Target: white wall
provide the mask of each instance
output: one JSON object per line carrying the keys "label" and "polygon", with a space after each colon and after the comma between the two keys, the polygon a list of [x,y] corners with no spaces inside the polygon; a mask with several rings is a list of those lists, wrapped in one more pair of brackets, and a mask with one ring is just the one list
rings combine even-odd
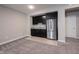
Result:
{"label": "white wall", "polygon": [[65,12],[64,8],[62,8],[58,10],[58,41],[63,42],[65,42]]}
{"label": "white wall", "polygon": [[13,10],[3,7],[0,6],[0,43],[7,42],[5,41],[10,41],[16,39],[26,36],[29,36],[30,34],[29,20],[28,19],[26,15]]}

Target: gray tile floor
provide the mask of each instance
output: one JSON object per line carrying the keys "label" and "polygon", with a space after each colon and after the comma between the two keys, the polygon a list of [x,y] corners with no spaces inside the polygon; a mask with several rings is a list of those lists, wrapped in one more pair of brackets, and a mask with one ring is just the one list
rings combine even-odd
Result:
{"label": "gray tile floor", "polygon": [[78,54],[79,52],[79,40],[75,39],[76,40],[68,38],[67,39],[66,37],[67,41],[66,43],[62,43],[58,42],[58,45],[51,45],[39,42],[33,41],[34,40],[29,40],[26,38],[22,39],[20,39],[10,43],[5,44],[0,46],[0,53],[3,54]]}

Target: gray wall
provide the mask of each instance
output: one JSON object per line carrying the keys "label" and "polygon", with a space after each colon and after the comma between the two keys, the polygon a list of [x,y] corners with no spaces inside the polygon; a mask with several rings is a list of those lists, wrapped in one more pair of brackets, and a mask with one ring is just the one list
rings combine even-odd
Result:
{"label": "gray wall", "polygon": [[78,14],[76,17],[77,17],[76,20],[76,36],[78,40],[79,38],[79,11]]}
{"label": "gray wall", "polygon": [[12,40],[21,38],[25,36],[29,36],[30,35],[30,31],[29,28],[30,30],[29,23],[28,16],[26,16],[26,15],[13,10],[3,7],[0,6],[0,43],[1,43],[9,41],[13,41]]}

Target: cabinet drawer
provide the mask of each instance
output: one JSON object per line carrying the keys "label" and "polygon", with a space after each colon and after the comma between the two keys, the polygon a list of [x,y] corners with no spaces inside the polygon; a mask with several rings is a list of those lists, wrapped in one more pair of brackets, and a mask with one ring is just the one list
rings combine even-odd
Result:
{"label": "cabinet drawer", "polygon": [[31,29],[31,35],[34,36],[43,37],[47,37],[46,30],[40,29]]}

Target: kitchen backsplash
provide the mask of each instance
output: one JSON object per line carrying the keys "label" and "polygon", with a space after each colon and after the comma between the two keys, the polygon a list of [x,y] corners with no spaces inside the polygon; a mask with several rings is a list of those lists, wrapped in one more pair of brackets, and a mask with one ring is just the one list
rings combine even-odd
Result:
{"label": "kitchen backsplash", "polygon": [[39,23],[35,25],[32,25],[32,29],[46,29],[46,25],[41,23]]}

